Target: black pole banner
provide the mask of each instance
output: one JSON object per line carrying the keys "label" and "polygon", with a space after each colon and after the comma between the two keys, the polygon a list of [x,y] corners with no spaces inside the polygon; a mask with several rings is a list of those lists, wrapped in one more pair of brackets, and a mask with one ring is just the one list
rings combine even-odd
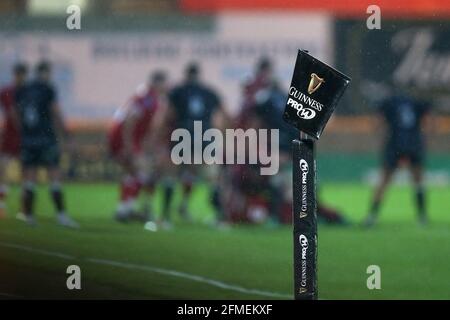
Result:
{"label": "black pole banner", "polygon": [[310,55],[305,51],[299,49],[283,117],[285,121],[300,130],[300,140],[293,140],[293,218],[294,250],[294,277],[295,299],[304,300],[314,300],[318,298],[317,287],[317,245],[316,188],[316,167],[314,155],[314,149],[315,139],[319,139],[339,100],[350,82],[350,78]]}
{"label": "black pole banner", "polygon": [[294,291],[295,299],[302,300],[316,300],[318,295],[317,290],[317,242],[316,189],[316,167],[314,154],[315,152],[315,143],[312,139],[304,138],[293,141],[293,235],[294,261]]}

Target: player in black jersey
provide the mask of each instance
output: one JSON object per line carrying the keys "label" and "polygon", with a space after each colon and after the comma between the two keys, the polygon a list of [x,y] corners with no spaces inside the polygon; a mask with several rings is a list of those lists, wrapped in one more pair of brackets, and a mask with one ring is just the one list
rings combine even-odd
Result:
{"label": "player in black jersey", "polygon": [[[194,137],[194,122],[201,122],[203,133],[207,129],[220,126],[219,123],[224,121],[228,118],[224,109],[219,95],[211,88],[202,82],[200,78],[200,66],[196,63],[190,63],[186,68],[184,81],[172,89],[169,93],[169,113],[170,120],[174,128],[181,128],[187,130]],[[193,184],[203,172],[212,184],[211,202],[217,213],[217,222],[219,226],[223,224],[224,218],[221,197],[221,191],[217,182],[219,177],[219,168],[215,165],[187,164],[189,165],[182,165],[180,169],[181,180],[183,188],[182,199],[179,209],[180,215],[185,218],[190,219],[190,215],[188,212],[188,200]],[[166,194],[171,194],[169,190]]]}
{"label": "player in black jersey", "polygon": [[50,191],[57,213],[57,220],[59,224],[68,227],[78,227],[77,223],[67,216],[61,187],[59,166],[60,154],[60,140],[62,136],[68,137],[58,104],[56,91],[50,81],[51,73],[51,67],[48,62],[42,61],[36,67],[36,79],[17,90],[15,100],[17,108],[21,139],[21,162],[23,170],[23,181],[22,204],[23,215],[18,216],[31,225],[35,225],[34,210],[34,199],[37,170],[40,166],[46,169],[51,183]]}
{"label": "player in black jersey", "polygon": [[396,94],[385,99],[379,106],[379,110],[383,117],[387,125],[388,129],[384,150],[383,168],[381,180],[375,191],[371,207],[369,214],[363,224],[368,227],[374,224],[378,215],[380,205],[385,191],[397,167],[401,165],[408,165],[411,172],[416,190],[416,202],[420,223],[425,224],[427,220],[423,182],[423,163],[425,151],[424,140],[422,132],[423,119],[428,112],[430,107],[429,104],[416,100],[404,94]]}

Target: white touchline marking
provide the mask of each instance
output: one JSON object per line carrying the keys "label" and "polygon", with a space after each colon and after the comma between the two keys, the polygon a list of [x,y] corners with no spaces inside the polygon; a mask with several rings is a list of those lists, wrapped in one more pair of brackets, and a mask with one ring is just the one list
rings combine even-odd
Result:
{"label": "white touchline marking", "polygon": [[173,270],[154,267],[136,264],[126,263],[102,259],[89,258],[85,260],[90,262],[124,268],[128,269],[132,269],[146,271],[177,277],[187,279],[198,282],[205,283],[217,287],[228,290],[235,291],[247,294],[252,294],[270,297],[291,298],[293,297],[291,295],[274,292],[267,291],[255,289],[249,289],[235,285],[225,283],[217,280],[211,279],[205,277],[187,273]]}
{"label": "white touchline marking", "polygon": [[22,245],[12,243],[0,242],[0,246],[18,249],[31,252],[49,256],[59,257],[60,258],[69,260],[73,260],[76,258],[73,256],[61,253],[50,251],[39,249],[34,248]]}
{"label": "white touchline marking", "polygon": [[[185,279],[206,284],[223,289],[247,294],[251,294],[269,297],[274,297],[292,299],[292,295],[282,293],[246,288],[201,276],[173,270],[137,264],[127,263],[111,260],[95,258],[85,258],[79,260],[84,260],[95,264],[112,266],[121,268],[139,270],[161,274]],[[0,246],[27,251],[33,253],[56,257],[68,260],[73,260],[77,259],[76,257],[62,253],[51,251],[38,249],[28,246],[5,242],[0,242]]]}

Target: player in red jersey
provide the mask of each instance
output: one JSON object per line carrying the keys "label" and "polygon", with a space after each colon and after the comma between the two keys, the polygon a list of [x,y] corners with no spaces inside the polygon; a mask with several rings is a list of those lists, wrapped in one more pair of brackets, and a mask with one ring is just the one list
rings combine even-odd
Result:
{"label": "player in red jersey", "polygon": [[273,71],[273,66],[271,60],[263,56],[258,62],[256,67],[256,71],[253,77],[246,80],[243,85],[243,99],[237,122],[237,127],[242,128],[248,128],[255,126],[253,114],[255,105],[262,99],[265,99],[275,82]]}
{"label": "player in red jersey", "polygon": [[3,122],[2,132],[0,135],[0,218],[5,216],[6,208],[5,200],[7,191],[4,174],[4,169],[12,159],[17,158],[20,152],[20,140],[19,129],[15,118],[14,105],[14,99],[16,90],[25,83],[27,75],[27,67],[24,63],[19,63],[14,66],[12,71],[13,75],[13,80],[11,84],[5,87],[0,90],[0,108],[2,112],[4,121]]}
{"label": "player in red jersey", "polygon": [[123,222],[133,218],[137,218],[147,221],[149,208],[147,203],[145,206],[143,214],[139,215],[134,210],[136,202],[142,188],[146,190],[148,194],[152,193],[156,179],[157,169],[150,176],[148,165],[149,162],[145,155],[145,150],[147,146],[155,146],[161,132],[166,106],[165,100],[166,84],[166,77],[164,73],[158,71],[152,74],[149,83],[139,88],[127,103],[116,111],[112,126],[109,132],[109,145],[110,153],[123,169],[123,175],[120,187],[120,200],[116,214],[116,219]]}
{"label": "player in red jersey", "polygon": [[[227,215],[234,221],[243,221],[260,222],[264,220],[267,215],[271,216],[271,222],[275,223],[279,220],[278,215],[284,201],[282,189],[278,182],[276,186],[272,181],[281,180],[279,175],[271,177],[259,175],[259,165],[245,165],[232,165],[228,166],[229,178],[226,195],[229,204],[226,208],[228,211]],[[280,103],[284,109],[285,98],[284,93],[278,88],[272,61],[266,57],[261,57],[257,63],[254,75],[243,84],[241,107],[237,116],[236,127],[246,130],[251,128],[254,129],[278,129],[278,126],[269,126],[266,122],[267,117],[271,118],[271,114],[277,115],[280,108]],[[272,113],[267,113],[266,109],[267,104],[270,108]],[[278,117],[272,117],[271,122],[277,121]],[[251,152],[247,149],[245,153]]]}

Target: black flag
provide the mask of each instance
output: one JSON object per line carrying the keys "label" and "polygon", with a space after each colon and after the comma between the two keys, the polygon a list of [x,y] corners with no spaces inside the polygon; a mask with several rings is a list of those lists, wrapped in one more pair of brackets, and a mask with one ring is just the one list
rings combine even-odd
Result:
{"label": "black flag", "polygon": [[333,112],[340,98],[344,92],[350,81],[349,77],[336,70],[313,57],[304,51],[299,50],[283,117],[285,121],[293,125],[301,131],[306,133],[315,138],[319,139],[325,126]]}

